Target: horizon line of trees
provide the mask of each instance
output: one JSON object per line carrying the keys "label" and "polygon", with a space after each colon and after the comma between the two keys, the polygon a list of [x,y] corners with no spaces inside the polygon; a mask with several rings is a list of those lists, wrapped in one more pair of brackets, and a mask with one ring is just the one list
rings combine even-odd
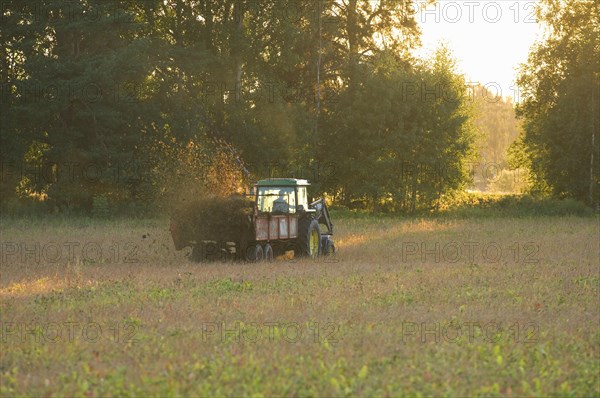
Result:
{"label": "horizon line of trees", "polygon": [[[285,0],[239,0],[188,1],[179,0],[71,1],[40,0],[4,3],[0,36],[1,113],[0,118],[0,207],[11,212],[23,202],[35,200],[54,210],[93,211],[97,208],[124,209],[129,212],[169,210],[175,203],[208,193],[224,194],[241,190],[254,178],[285,176],[313,179],[313,194],[326,193],[341,205],[409,212],[434,207],[441,196],[465,188],[471,179],[468,166],[476,157],[477,131],[485,130],[477,119],[472,94],[457,70],[450,51],[443,46],[428,60],[413,56],[421,38],[412,0],[383,1]],[[526,134],[519,151],[529,159],[543,158]],[[520,107],[526,131],[530,126],[526,104]],[[527,101],[536,95],[523,79]],[[542,166],[533,161],[528,165],[538,177]],[[493,146],[507,146],[505,136]]]}

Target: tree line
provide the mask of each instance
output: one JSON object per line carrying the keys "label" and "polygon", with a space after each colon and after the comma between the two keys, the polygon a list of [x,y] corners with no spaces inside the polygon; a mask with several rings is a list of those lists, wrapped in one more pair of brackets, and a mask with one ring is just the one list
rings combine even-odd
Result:
{"label": "tree line", "polygon": [[[412,211],[434,207],[441,196],[465,187],[470,178],[467,165],[475,155],[477,129],[469,90],[448,49],[441,47],[429,60],[414,57],[421,38],[413,1],[241,0],[185,1],[181,0],[71,1],[36,0],[3,4],[0,64],[2,112],[0,116],[1,205],[10,210],[32,200],[54,210],[92,211],[103,207],[134,212],[153,211],[190,195],[235,192],[254,179],[277,175],[312,179],[314,193],[327,193],[337,204],[395,211]],[[542,176],[535,155],[529,152],[527,132],[520,141],[535,176]],[[526,119],[530,115],[525,104],[521,113]]]}

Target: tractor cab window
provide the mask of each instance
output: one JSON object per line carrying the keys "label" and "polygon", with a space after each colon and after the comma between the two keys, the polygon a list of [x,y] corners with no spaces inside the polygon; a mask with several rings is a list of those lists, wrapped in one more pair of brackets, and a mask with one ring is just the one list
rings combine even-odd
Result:
{"label": "tractor cab window", "polygon": [[307,188],[304,186],[302,186],[298,188],[298,208],[300,208],[300,205],[305,212],[308,208]]}
{"label": "tractor cab window", "polygon": [[258,187],[257,204],[259,212],[278,213],[295,213],[296,209],[296,204],[295,187]]}

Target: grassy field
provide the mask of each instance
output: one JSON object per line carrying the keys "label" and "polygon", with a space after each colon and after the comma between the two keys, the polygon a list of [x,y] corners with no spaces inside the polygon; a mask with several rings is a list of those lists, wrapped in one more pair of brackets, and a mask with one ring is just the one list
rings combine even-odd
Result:
{"label": "grassy field", "polygon": [[597,217],[583,217],[398,219],[369,217],[335,219],[338,254],[335,259],[303,260],[281,259],[269,265],[222,262],[195,264],[188,262],[185,252],[174,252],[165,221],[31,220],[4,220],[1,231],[0,310],[1,331],[0,370],[2,396],[163,396],[167,395],[302,396],[600,396],[600,234]]}

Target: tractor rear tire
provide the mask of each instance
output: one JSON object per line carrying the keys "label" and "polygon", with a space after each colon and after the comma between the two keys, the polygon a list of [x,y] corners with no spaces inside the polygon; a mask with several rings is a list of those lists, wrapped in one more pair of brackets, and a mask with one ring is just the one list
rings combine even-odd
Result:
{"label": "tractor rear tire", "polygon": [[297,246],[294,251],[295,256],[308,256],[312,258],[315,258],[321,254],[321,247],[320,243],[321,239],[320,228],[317,219],[305,218],[300,220],[299,220]]}

